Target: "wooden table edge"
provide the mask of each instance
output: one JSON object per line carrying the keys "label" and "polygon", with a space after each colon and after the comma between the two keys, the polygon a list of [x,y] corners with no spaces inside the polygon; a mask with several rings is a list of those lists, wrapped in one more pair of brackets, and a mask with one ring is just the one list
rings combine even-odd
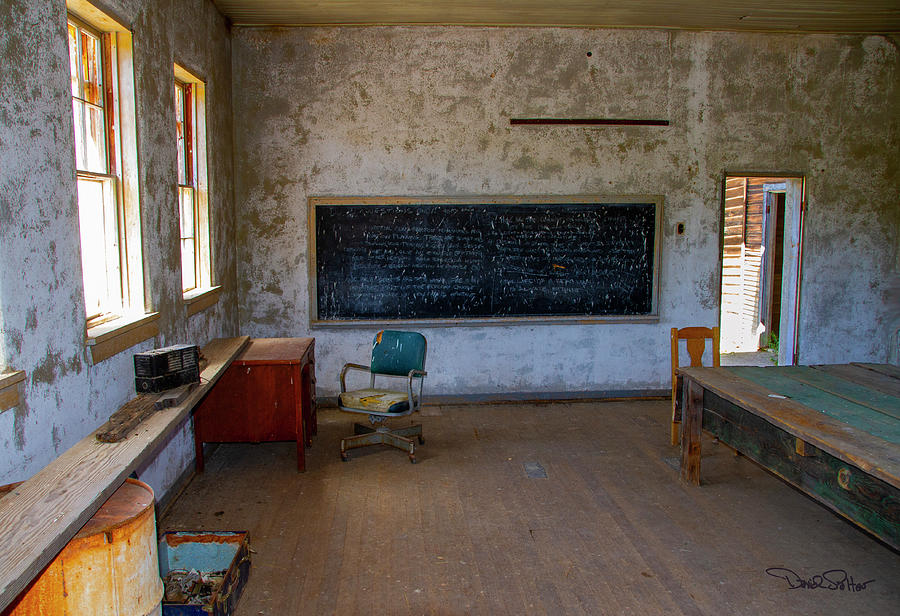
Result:
{"label": "wooden table edge", "polygon": [[[900,488],[900,447],[871,434],[842,422],[791,399],[778,400],[793,412],[806,415],[813,414],[817,425],[827,429],[829,438],[825,438],[824,430],[817,432],[806,430],[767,410],[763,404],[769,396],[750,392],[747,399],[740,399],[727,388],[723,382],[733,383],[736,379],[750,387],[764,388],[759,385],[718,368],[686,368],[678,368],[678,375],[696,383],[701,387],[773,424],[788,433],[838,458],[856,466],[891,485]],[[873,446],[861,451],[857,444],[849,441],[843,435],[849,435],[867,440]],[[872,456],[873,448],[884,455],[880,457]],[[682,422],[686,416],[686,410],[682,409]],[[842,450],[840,444],[847,445]]]}

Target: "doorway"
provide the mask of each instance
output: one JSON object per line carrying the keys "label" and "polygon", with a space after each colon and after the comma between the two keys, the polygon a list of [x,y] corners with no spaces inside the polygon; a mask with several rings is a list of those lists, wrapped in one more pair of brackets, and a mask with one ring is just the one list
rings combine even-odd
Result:
{"label": "doorway", "polygon": [[720,331],[720,351],[723,356],[729,355],[728,363],[749,363],[761,365],[791,365],[797,363],[797,326],[803,215],[803,177],[797,176],[726,174],[724,192],[721,264]]}

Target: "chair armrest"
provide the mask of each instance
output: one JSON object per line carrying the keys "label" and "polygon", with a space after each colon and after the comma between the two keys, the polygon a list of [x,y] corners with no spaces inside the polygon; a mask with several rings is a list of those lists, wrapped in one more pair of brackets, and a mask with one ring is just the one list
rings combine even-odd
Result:
{"label": "chair armrest", "polygon": [[[424,377],[427,376],[427,372],[420,370],[414,369],[409,371],[408,376],[407,391],[409,408],[412,410],[418,410],[418,408],[421,404],[422,391],[423,387]],[[413,381],[414,378],[419,378],[418,406],[413,404],[414,399],[412,387]]]}
{"label": "chair armrest", "polygon": [[340,374],[340,379],[341,393],[346,392],[345,377],[348,371],[353,370],[364,371],[362,372],[370,373],[370,367],[352,363],[348,363],[344,365]]}

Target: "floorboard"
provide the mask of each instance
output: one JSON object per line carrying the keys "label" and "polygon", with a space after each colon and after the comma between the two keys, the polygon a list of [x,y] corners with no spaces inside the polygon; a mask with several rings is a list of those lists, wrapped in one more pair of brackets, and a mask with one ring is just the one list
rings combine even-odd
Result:
{"label": "floorboard", "polygon": [[[254,553],[251,575],[235,616],[310,614],[686,614],[888,614],[900,606],[900,555],[747,460],[712,442],[703,444],[703,487],[686,486],[678,480],[678,450],[668,445],[670,403],[663,401],[617,401],[427,407],[415,420],[423,424],[425,443],[417,451],[418,464],[410,464],[405,453],[380,446],[353,450],[350,462],[340,462],[339,438],[352,433],[353,417],[330,408],[319,410],[319,433],[307,455],[307,472],[297,474],[293,443],[222,444],[208,457],[206,473],[196,476],[159,522],[160,530],[249,530]],[[765,573],[775,567],[791,569],[805,578],[842,568],[857,582],[872,580],[862,591],[790,588],[785,580]],[[525,463],[539,463],[547,477],[528,477]]]}

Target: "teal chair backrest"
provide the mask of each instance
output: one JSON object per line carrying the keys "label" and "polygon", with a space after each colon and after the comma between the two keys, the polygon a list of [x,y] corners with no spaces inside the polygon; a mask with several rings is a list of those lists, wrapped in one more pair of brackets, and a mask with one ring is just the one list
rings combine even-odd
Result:
{"label": "teal chair backrest", "polygon": [[372,373],[406,376],[410,370],[424,370],[426,351],[426,339],[421,333],[385,330],[377,333],[373,343],[371,366]]}

